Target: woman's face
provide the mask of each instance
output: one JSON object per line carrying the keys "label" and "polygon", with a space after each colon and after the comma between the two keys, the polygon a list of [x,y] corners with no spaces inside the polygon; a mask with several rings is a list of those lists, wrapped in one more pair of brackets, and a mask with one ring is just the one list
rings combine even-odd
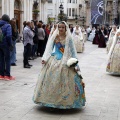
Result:
{"label": "woman's face", "polygon": [[116,31],[116,26],[115,27],[114,25],[113,30]]}
{"label": "woman's face", "polygon": [[58,29],[60,34],[64,34],[66,31],[65,24],[60,23],[58,26]]}

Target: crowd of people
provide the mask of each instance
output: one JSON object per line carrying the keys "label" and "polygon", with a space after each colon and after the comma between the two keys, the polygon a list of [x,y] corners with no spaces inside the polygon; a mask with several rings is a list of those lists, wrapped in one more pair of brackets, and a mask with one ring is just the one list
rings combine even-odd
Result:
{"label": "crowd of people", "polygon": [[[108,55],[109,55],[107,67],[107,72],[114,74],[120,75],[120,27],[118,30],[116,26],[112,26],[112,28],[108,28],[103,26],[97,28],[93,27],[92,29],[88,26],[86,29],[77,25],[74,27],[70,25],[63,21],[57,23],[53,25],[45,24],[42,21],[33,20],[29,21],[24,21],[23,26],[24,24],[23,33],[23,43],[24,47],[23,56],[23,68],[30,68],[33,66],[28,62],[38,57],[42,57],[42,63],[43,65],[39,75],[37,83],[34,92],[33,101],[37,104],[48,107],[54,108],[65,109],[76,108],[80,108],[85,105],[85,94],[84,87],[85,87],[78,62],[77,53],[83,53],[85,47],[84,45],[87,40],[91,41],[93,44],[97,44],[99,48],[107,48]],[[0,21],[0,80],[12,80],[16,79],[10,74],[10,66],[16,66],[16,40],[18,36],[18,30],[16,25],[16,21],[14,18],[10,20],[9,16],[5,14],[2,17]]]}
{"label": "crowd of people", "polygon": [[105,48],[107,49],[108,57],[108,62],[106,70],[108,72],[111,74],[118,75],[120,75],[120,27],[115,25],[109,26],[110,27],[102,25],[101,27],[99,26],[95,27],[97,28],[93,27],[92,30],[88,25],[88,28],[86,30],[88,34],[87,33],[88,37],[88,40],[92,42],[94,44],[98,45],[99,48]]}

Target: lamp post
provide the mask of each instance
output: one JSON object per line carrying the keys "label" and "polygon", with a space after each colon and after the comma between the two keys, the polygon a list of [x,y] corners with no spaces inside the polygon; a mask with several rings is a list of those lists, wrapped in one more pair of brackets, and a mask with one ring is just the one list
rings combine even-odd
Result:
{"label": "lamp post", "polygon": [[62,2],[59,7],[60,11],[59,17],[60,21],[62,21],[64,16],[64,8],[62,4]]}
{"label": "lamp post", "polygon": [[39,12],[38,8],[39,2],[38,0],[34,0],[33,7],[33,19],[37,19],[37,18]]}

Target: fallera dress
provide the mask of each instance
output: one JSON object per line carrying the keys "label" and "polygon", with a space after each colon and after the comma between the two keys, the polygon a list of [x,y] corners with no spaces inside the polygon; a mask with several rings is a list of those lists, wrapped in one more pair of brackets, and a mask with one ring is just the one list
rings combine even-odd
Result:
{"label": "fallera dress", "polygon": [[[55,41],[54,44],[53,51],[51,55],[51,56],[47,62],[42,69],[39,75],[38,79],[34,93],[33,101],[37,104],[48,107],[58,108],[61,109],[80,108],[85,105],[85,94],[84,89],[82,85],[82,81],[78,75],[74,70],[74,68],[70,68],[66,66],[68,65],[63,65],[62,62],[64,52],[65,51],[60,48],[59,48],[57,43]],[[63,47],[64,50],[65,46],[65,40],[61,41],[60,42],[60,43]],[[74,51],[73,52],[74,54]]]}
{"label": "fallera dress", "polygon": [[115,31],[111,31],[111,33],[109,37],[109,39],[107,43],[107,51],[108,53],[110,49],[113,42],[113,38],[116,32]]}
{"label": "fallera dress", "polygon": [[117,41],[115,45],[109,60],[106,71],[113,74],[118,75],[120,75],[120,38],[117,38]]}
{"label": "fallera dress", "polygon": [[75,34],[73,37],[73,38],[77,52],[80,53],[82,53],[84,50],[84,40],[82,34],[81,35],[79,30],[75,30],[74,34]]}

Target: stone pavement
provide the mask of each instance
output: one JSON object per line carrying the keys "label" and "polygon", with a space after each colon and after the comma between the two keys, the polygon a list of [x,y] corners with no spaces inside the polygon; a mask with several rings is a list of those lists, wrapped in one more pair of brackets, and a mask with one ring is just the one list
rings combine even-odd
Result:
{"label": "stone pavement", "polygon": [[1,80],[0,83],[0,120],[120,120],[120,76],[112,76],[105,72],[107,59],[106,49],[102,48],[98,48],[96,45],[92,45],[91,42],[86,42],[85,45],[85,49],[84,53],[80,54],[78,54],[79,58],[79,62],[86,86],[85,91],[86,89],[86,106],[79,110],[73,110],[75,109],[67,110],[63,110],[49,111],[51,110],[40,106],[33,103],[32,98],[36,82],[37,82],[37,78],[40,71],[41,65],[41,59],[39,58],[34,60],[30,62],[34,66],[30,69],[25,69],[24,70],[22,60],[23,62],[23,47],[22,43],[17,43],[17,66],[13,67],[12,68],[12,75],[16,77],[16,80],[12,81],[5,81]]}

